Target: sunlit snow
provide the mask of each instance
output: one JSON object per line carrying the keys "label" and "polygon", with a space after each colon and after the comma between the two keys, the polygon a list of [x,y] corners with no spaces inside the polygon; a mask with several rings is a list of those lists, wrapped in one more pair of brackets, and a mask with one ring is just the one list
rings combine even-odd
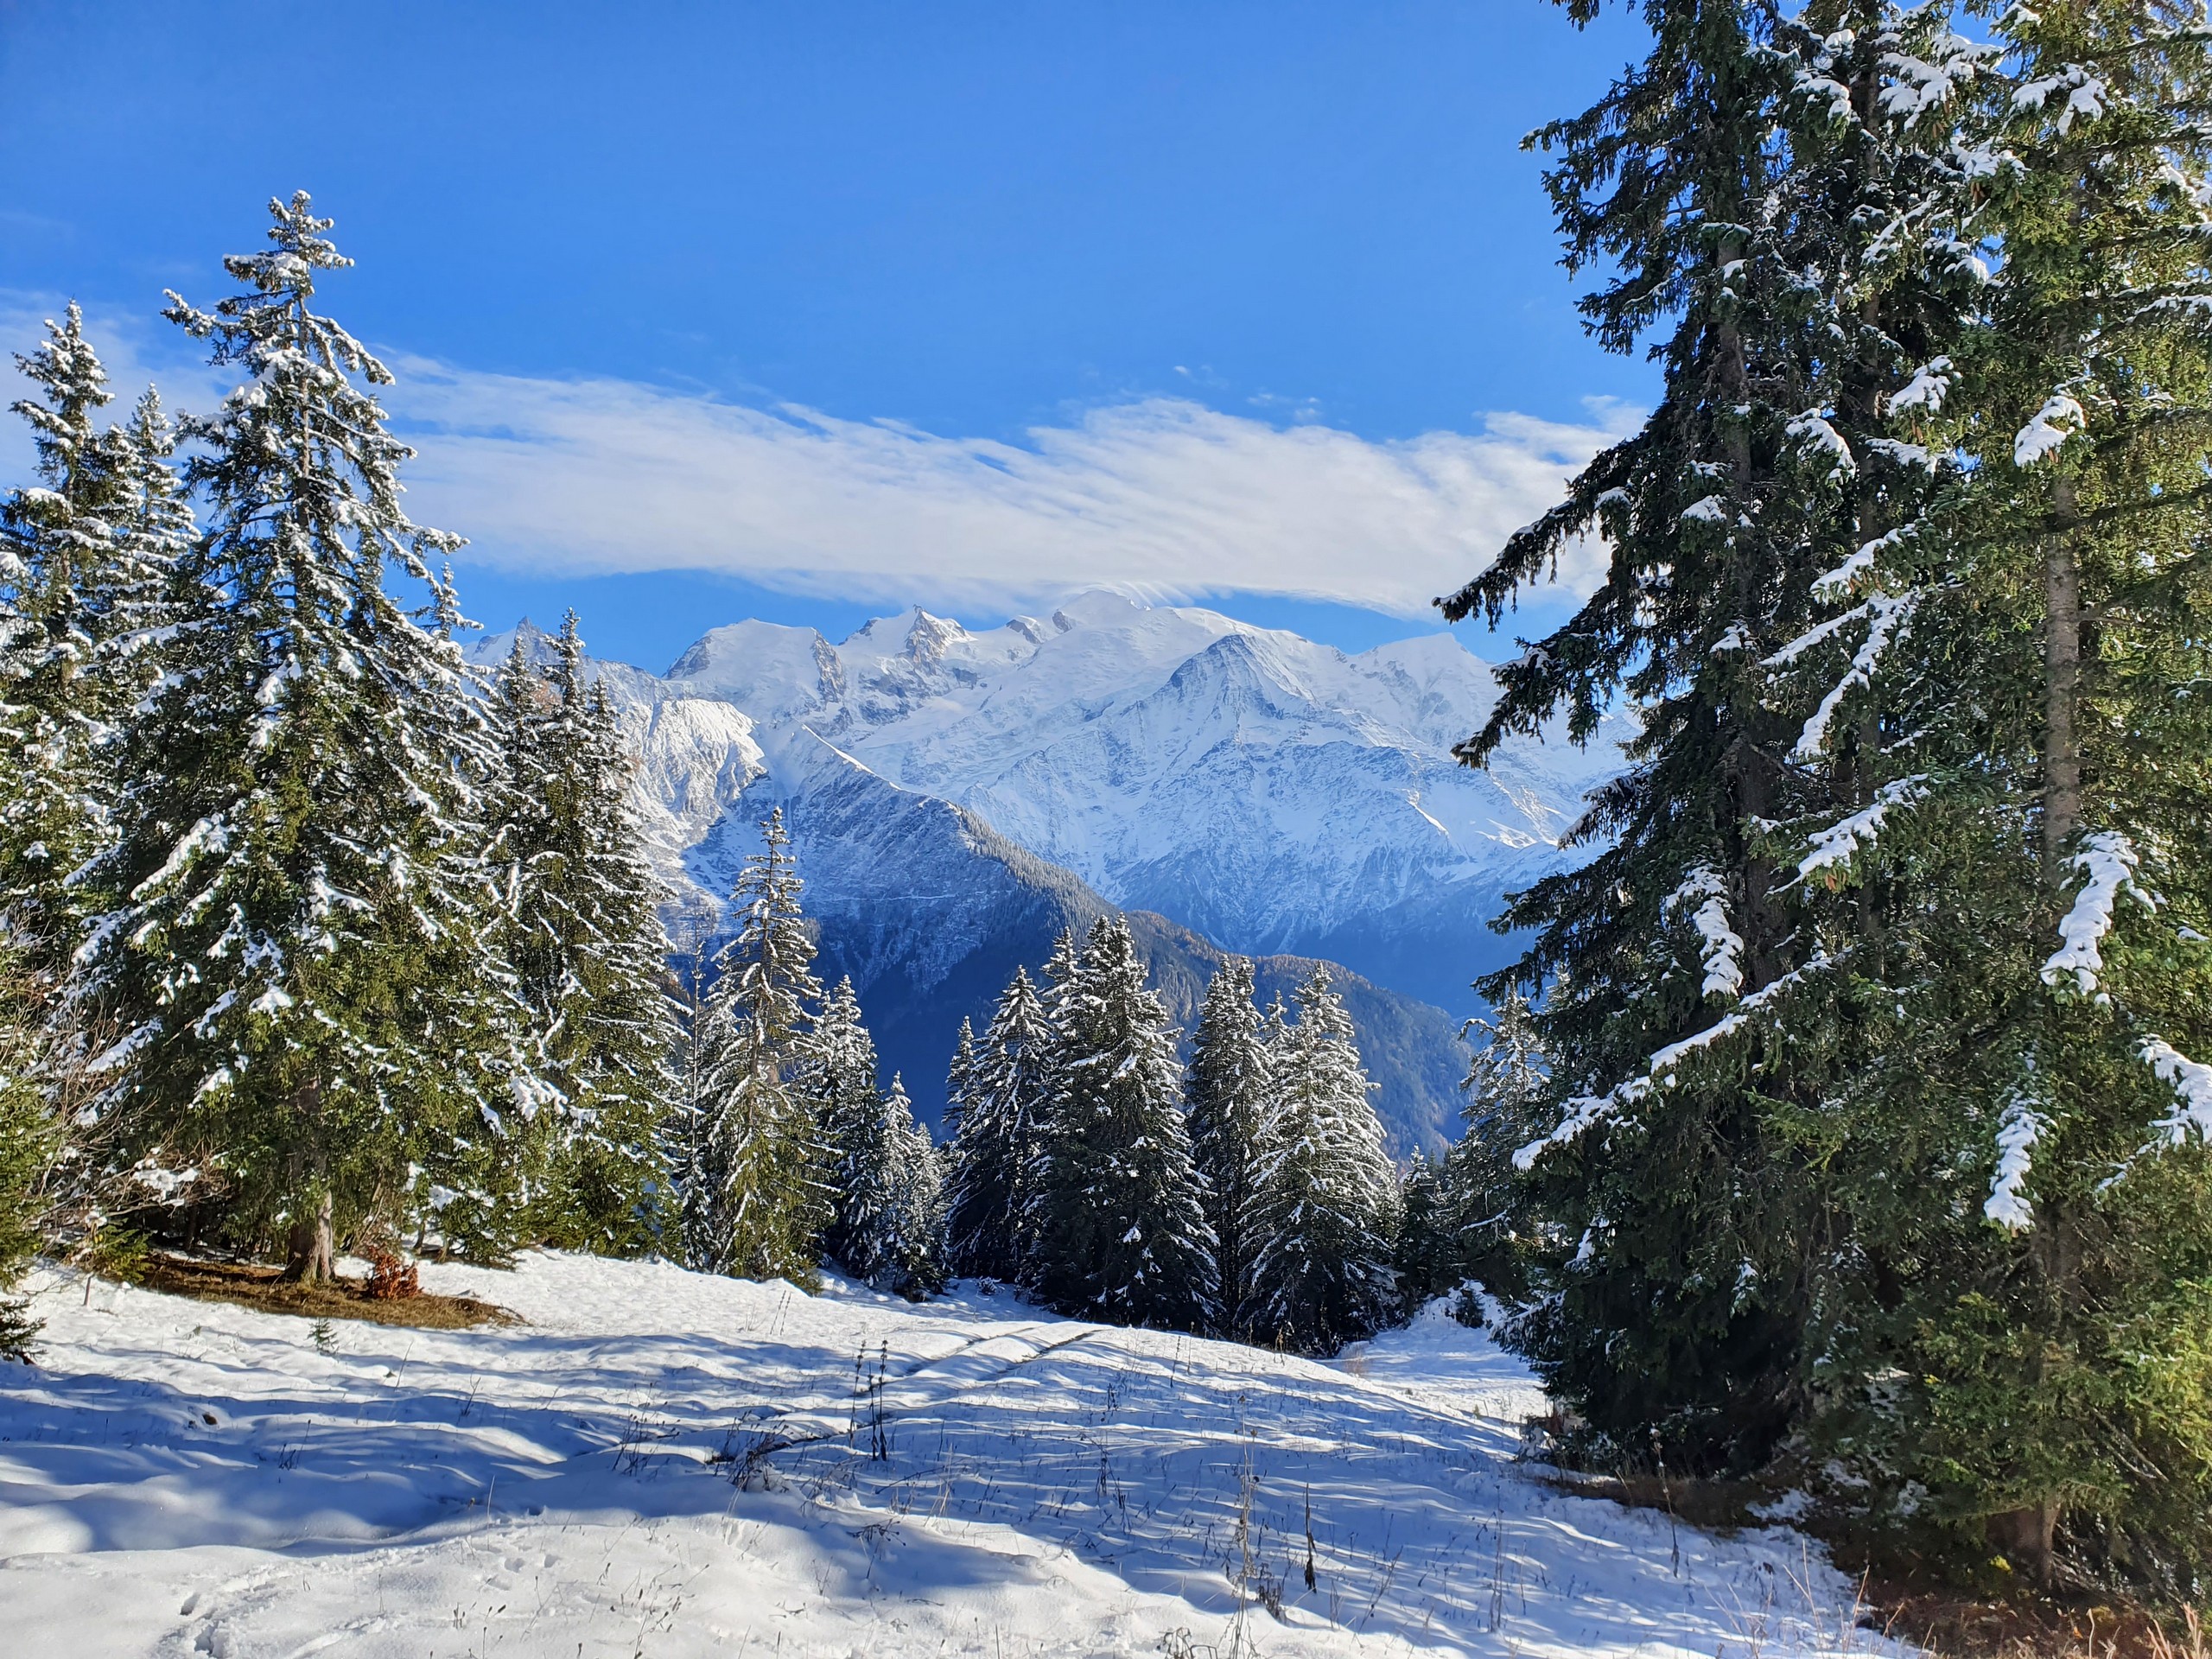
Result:
{"label": "sunlit snow", "polygon": [[999,1292],[914,1306],[839,1285],[822,1296],[645,1264],[531,1255],[515,1273],[428,1266],[425,1287],[493,1298],[531,1323],[459,1333],[338,1322],[318,1347],[308,1320],[128,1290],[41,1275],[36,1310],[48,1320],[44,1368],[0,1377],[0,1606],[54,1656],[528,1656],[1160,1653],[1776,1654],[1884,1645],[1850,1627],[1851,1587],[1795,1532],[1758,1529],[1726,1539],[1679,1529],[1664,1514],[1565,1495],[1516,1457],[1522,1416],[1542,1403],[1519,1364],[1437,1311],[1329,1364],[1241,1347],[1055,1319]]}

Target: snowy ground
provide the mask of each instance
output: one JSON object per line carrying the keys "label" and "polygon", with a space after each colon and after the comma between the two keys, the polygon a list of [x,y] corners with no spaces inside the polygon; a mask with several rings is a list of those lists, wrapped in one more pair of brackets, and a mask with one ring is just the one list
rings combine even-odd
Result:
{"label": "snowy ground", "polygon": [[474,1293],[515,1309],[528,1325],[448,1333],[338,1322],[320,1350],[306,1320],[138,1292],[46,1279],[42,1369],[0,1372],[0,1628],[35,1659],[137,1656],[531,1656],[1142,1654],[1687,1654],[1739,1659],[1884,1645],[1850,1627],[1851,1590],[1798,1535],[1779,1528],[1721,1539],[1541,1484],[1515,1462],[1518,1417],[1541,1400],[1509,1356],[1434,1312],[1330,1365],[1179,1337],[1057,1320],[1000,1294],[912,1306],[843,1287],[812,1298],[786,1286],[706,1279],[664,1266],[543,1255],[512,1273],[433,1267],[425,1287]]}

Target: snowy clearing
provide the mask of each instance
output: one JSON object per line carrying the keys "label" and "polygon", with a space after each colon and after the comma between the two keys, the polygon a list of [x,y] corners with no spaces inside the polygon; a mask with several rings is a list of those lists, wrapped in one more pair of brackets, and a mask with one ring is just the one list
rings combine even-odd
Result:
{"label": "snowy clearing", "polygon": [[[425,1288],[481,1295],[520,1313],[528,1325],[442,1332],[336,1322],[320,1347],[306,1319],[100,1285],[44,1274],[36,1301],[48,1323],[41,1370],[0,1375],[0,1611],[46,1656],[529,1656],[1164,1653],[1751,1656],[1890,1649],[1850,1624],[1851,1588],[1798,1534],[1778,1529],[1717,1539],[1649,1512],[1558,1493],[1514,1465],[1520,1418],[1541,1402],[1518,1363],[1436,1309],[1330,1365],[1209,1341],[1063,1320],[977,1289],[918,1307],[838,1284],[822,1295],[645,1264],[533,1255],[516,1272],[428,1267]],[[1306,1584],[1309,1494],[1314,1587]]]}

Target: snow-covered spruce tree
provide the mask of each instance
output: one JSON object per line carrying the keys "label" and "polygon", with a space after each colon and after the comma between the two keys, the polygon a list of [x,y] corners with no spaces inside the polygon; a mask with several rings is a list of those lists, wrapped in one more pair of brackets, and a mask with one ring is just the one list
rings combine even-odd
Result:
{"label": "snow-covered spruce tree", "polygon": [[[207,525],[184,559],[162,681],[127,731],[111,848],[87,869],[88,885],[110,903],[82,952],[92,994],[119,1024],[103,1113],[122,1115],[125,1147],[168,1146],[219,1165],[230,1200],[221,1222],[231,1238],[258,1248],[280,1240],[292,1275],[327,1277],[339,1238],[367,1221],[398,1222],[414,1196],[431,1202],[451,1243],[479,1252],[499,1249],[520,1126],[550,1095],[525,1063],[511,976],[491,944],[494,910],[482,860],[475,785],[490,760],[449,625],[451,590],[427,562],[458,539],[410,523],[399,503],[398,467],[412,452],[391,435],[372,390],[391,377],[354,339],[310,307],[319,274],[345,267],[303,194],[271,205],[273,250],[225,261],[245,289],[205,314],[174,298],[168,315],[250,377],[213,417],[188,423],[199,448],[185,474],[206,502]],[[385,586],[395,573],[423,586],[442,626],[427,631]]]}
{"label": "snow-covered spruce tree", "polygon": [[1255,1338],[1301,1351],[1325,1352],[1372,1333],[1389,1321],[1399,1306],[1394,1264],[1399,1219],[1396,1177],[1383,1150],[1382,1130],[1369,1098],[1373,1089],[1357,1053],[1352,1024],[1322,966],[1295,993],[1299,1015],[1280,1051],[1268,1057],[1274,1097],[1253,1207],[1250,1331]]}
{"label": "snow-covered spruce tree", "polygon": [[1548,1068],[1534,1025],[1530,1003],[1520,986],[1511,986],[1488,1016],[1467,1020],[1462,1033],[1479,1039],[1463,1083],[1465,1134],[1446,1159],[1440,1179],[1440,1205],[1459,1276],[1477,1279],[1494,1296],[1509,1304],[1522,1299],[1528,1287],[1522,1238],[1526,1222],[1527,1179],[1512,1160],[1521,1147],[1547,1134],[1556,1118],[1551,1105]]}
{"label": "snow-covered spruce tree", "polygon": [[543,1116],[542,1168],[531,1201],[530,1233],[558,1247],[632,1255],[654,1248],[664,1232],[667,1178],[658,1150],[677,1089],[671,1066],[677,1039],[657,881],[645,864],[628,797],[629,760],[602,687],[589,682],[575,615],[569,613],[548,664],[532,662],[520,636],[496,677],[488,706],[500,759],[492,817],[506,924],[503,946],[530,1014],[543,1074],[563,1094],[561,1110]]}
{"label": "snow-covered spruce tree", "polygon": [[1033,1209],[1038,1218],[1033,1282],[1062,1312],[1154,1327],[1202,1331],[1217,1316],[1213,1238],[1204,1212],[1204,1183],[1192,1168],[1173,1028],[1160,1000],[1147,986],[1145,968],[1126,922],[1111,915],[1098,920],[1070,978],[1056,988],[1060,1058],[1056,1096],[1050,1103]]}
{"label": "snow-covered spruce tree", "polygon": [[918,1300],[941,1291],[945,1282],[944,1164],[926,1126],[916,1120],[900,1075],[895,1074],[884,1096],[882,1111],[893,1154],[887,1231],[878,1251],[880,1264],[871,1282]]}
{"label": "snow-covered spruce tree", "polygon": [[894,1227],[895,1198],[904,1147],[887,1115],[876,1049],[866,1027],[849,976],[832,989],[810,1026],[801,1085],[814,1113],[826,1154],[832,1207],[822,1248],[855,1276],[873,1281],[882,1270]]}
{"label": "snow-covered spruce tree", "polygon": [[1431,1299],[1457,1287],[1465,1280],[1459,1243],[1446,1202],[1444,1160],[1417,1150],[1400,1179],[1398,1203],[1400,1223],[1393,1263],[1402,1308],[1410,1314]]}
{"label": "snow-covered spruce tree", "polygon": [[809,1004],[821,1000],[822,988],[810,969],[816,951],[800,907],[801,891],[780,807],[763,822],[764,850],[747,858],[733,890],[733,906],[741,913],[739,931],[715,957],[716,978],[709,996],[684,1163],[682,1213],[687,1258],[696,1268],[741,1276],[811,1281],[832,1197],[820,1128],[804,1088]]}
{"label": "snow-covered spruce tree", "polygon": [[917,1122],[901,1078],[895,1076],[888,1090],[880,1088],[878,1057],[849,976],[840,980],[811,1024],[800,1085],[817,1118],[826,1154],[831,1208],[823,1249],[849,1273],[874,1287],[919,1299],[941,1288],[944,1281],[943,1195],[937,1154],[925,1128]]}
{"label": "snow-covered spruce tree", "polygon": [[955,1131],[969,1099],[977,1057],[977,1043],[971,1020],[963,1014],[956,1036],[956,1048],[947,1069],[945,1122],[949,1131]]}
{"label": "snow-covered spruce tree", "polygon": [[1221,1306],[1220,1332],[1233,1338],[1246,1335],[1252,1285],[1253,1217],[1268,1118],[1273,1098],[1261,1016],[1255,1001],[1254,968],[1250,959],[1234,956],[1225,958],[1211,981],[1194,1032],[1185,1088],[1194,1163],[1207,1185],[1207,1215],[1214,1233]]}
{"label": "snow-covered spruce tree", "polygon": [[1023,1205],[1014,1224],[1014,1239],[1020,1284],[1035,1291],[1043,1268],[1039,1251],[1046,1224],[1047,1170],[1058,1115],[1067,1097],[1065,1069],[1069,1052],[1063,1039],[1067,1013],[1078,981],[1081,953],[1072,927],[1065,925],[1056,936],[1042,970],[1037,994],[1047,1039],[1037,1051],[1045,1069],[1039,1077],[1039,1090],[1021,1185]]}
{"label": "snow-covered spruce tree", "polygon": [[168,464],[175,443],[156,394],[149,390],[127,427],[95,429],[95,415],[110,400],[104,372],[73,303],[37,351],[16,361],[39,394],[14,404],[32,429],[39,482],[0,499],[0,743],[8,752],[0,771],[0,908],[29,969],[49,988],[67,966],[81,907],[68,879],[106,843],[107,820],[120,785],[112,772],[111,737],[151,683],[147,642],[163,621],[173,567],[192,537],[191,514]]}
{"label": "snow-covered spruce tree", "polygon": [[[1805,27],[1758,0],[1646,0],[1654,48],[1590,111],[1535,136],[1560,158],[1547,176],[1573,268],[1618,271],[1581,302],[1593,334],[1622,352],[1656,333],[1666,393],[1646,425],[1585,468],[1562,505],[1512,538],[1493,567],[1444,605],[1448,616],[1499,615],[1577,537],[1602,533],[1611,552],[1605,581],[1574,618],[1502,672],[1502,699],[1461,755],[1481,766],[1508,734],[1538,734],[1559,717],[1579,742],[1624,693],[1642,718],[1625,773],[1598,793],[1570,839],[1601,850],[1516,897],[1499,925],[1535,931],[1533,950],[1483,991],[1548,988],[1535,1027],[1551,1060],[1556,1128],[1522,1151],[1544,1231],[1566,1240],[1516,1329],[1553,1388],[1586,1418],[1591,1452],[1609,1458],[1660,1449],[1677,1468],[1756,1465],[1800,1420],[1806,1402],[1802,1347],[1814,1268],[1834,1247],[1802,1146],[1775,1125],[1815,1111],[1859,1039],[1827,988],[1827,944],[1794,916],[1776,833],[1856,798],[1871,771],[1866,733],[1839,725],[1837,752],[1813,766],[1794,754],[1810,712],[1791,705],[1786,653],[1844,635],[1805,636],[1827,609],[1818,584],[1879,534],[1905,541],[1931,487],[1927,454],[1891,436],[1881,395],[1939,354],[1974,264],[1936,220],[1962,163],[1920,119],[1977,60],[1929,16],[1871,5],[1819,5]],[[1850,640],[1855,659],[1881,652],[1897,619],[1870,603]]]}
{"label": "snow-covered spruce tree", "polygon": [[1042,1122],[1057,1077],[1057,1038],[1027,969],[1017,968],[963,1073],[945,1193],[947,1250],[951,1271],[965,1275],[1027,1283],[1028,1225],[1033,1177],[1040,1154]]}
{"label": "snow-covered spruce tree", "polygon": [[1829,582],[1830,614],[1905,613],[1880,658],[1827,665],[1799,748],[1826,753],[1838,728],[1881,732],[1856,810],[1813,831],[1798,861],[1806,905],[1868,1012],[1866,1064],[1795,1132],[1818,1155],[1832,1205],[1850,1230],[1817,1280],[1811,1334],[1815,1450],[1850,1478],[1839,1495],[1968,1560],[1999,1553],[2043,1579],[2065,1554],[2076,1573],[2117,1573],[2181,1593],[2212,1564],[2212,1351],[2202,1312],[2211,1276],[2212,962],[2206,667],[2212,604],[2203,448],[2212,421],[2212,310],[2203,123],[2212,108],[2202,18],[2194,8],[2063,3],[2007,12],[1997,29],[2005,62],[1955,120],[1980,178],[1956,199],[1954,237],[1996,248],[1995,275],[1963,334],[1887,401],[1942,461],[1949,487],[1910,541],[1875,541]]}

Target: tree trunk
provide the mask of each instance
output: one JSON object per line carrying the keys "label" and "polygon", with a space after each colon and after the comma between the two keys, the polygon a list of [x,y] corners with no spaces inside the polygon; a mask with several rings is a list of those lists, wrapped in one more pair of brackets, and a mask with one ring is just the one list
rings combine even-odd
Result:
{"label": "tree trunk", "polygon": [[2027,1569],[2039,1587],[2047,1587],[2050,1582],[2055,1553],[2055,1536],[2061,1510],[2056,1499],[2046,1497],[2034,1503],[1993,1516],[1986,1521],[1986,1532],[1992,1546]]}
{"label": "tree trunk", "polygon": [[285,1280],[307,1284],[321,1284],[335,1280],[332,1197],[319,1137],[320,1083],[310,1078],[294,1095],[292,1103],[304,1122],[300,1139],[318,1147],[309,1178],[304,1156],[296,1150],[292,1158],[293,1215],[288,1239]]}
{"label": "tree trunk", "polygon": [[2046,658],[2043,850],[2045,880],[2055,888],[2063,883],[2063,862],[2080,824],[2082,813],[2081,754],[2076,715],[2080,684],[2082,635],[2080,573],[2069,531],[2077,516],[2072,480],[2061,473],[2055,484],[2053,510],[2059,524],[2045,543]]}
{"label": "tree trunk", "polygon": [[307,1285],[334,1282],[334,1242],[332,1199],[326,1185],[320,1192],[312,1212],[296,1218],[290,1230],[285,1278]]}

